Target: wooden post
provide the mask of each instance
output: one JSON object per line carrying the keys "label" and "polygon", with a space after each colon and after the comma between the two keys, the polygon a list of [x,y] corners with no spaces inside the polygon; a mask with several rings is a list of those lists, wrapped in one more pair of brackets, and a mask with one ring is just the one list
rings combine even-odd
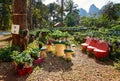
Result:
{"label": "wooden post", "polygon": [[12,44],[15,46],[17,46],[21,49],[18,51],[22,51],[26,49],[27,48],[28,40],[28,35],[27,20],[27,0],[14,0],[14,4],[13,19],[13,24],[21,25],[20,26],[20,31],[23,33],[17,34],[12,34],[12,38],[13,38]]}

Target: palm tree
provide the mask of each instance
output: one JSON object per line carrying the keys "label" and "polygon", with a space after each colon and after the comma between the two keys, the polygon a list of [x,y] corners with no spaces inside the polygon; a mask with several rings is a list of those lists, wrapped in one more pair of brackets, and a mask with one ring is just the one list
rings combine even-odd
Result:
{"label": "palm tree", "polygon": [[[61,0],[61,7],[60,11],[61,15],[61,22],[63,25],[63,21],[64,9],[64,0]],[[56,1],[58,2],[59,0]]]}
{"label": "palm tree", "polygon": [[79,6],[76,4],[74,4],[73,0],[67,0],[65,4],[66,8],[65,10],[68,11],[69,15],[70,14],[75,10],[77,10],[75,9]]}
{"label": "palm tree", "polygon": [[[59,17],[60,6],[58,4],[54,3],[50,3],[49,5],[48,3],[48,8],[50,21],[52,21],[53,25],[56,21],[57,22],[60,20]],[[54,19],[51,19],[52,18]]]}

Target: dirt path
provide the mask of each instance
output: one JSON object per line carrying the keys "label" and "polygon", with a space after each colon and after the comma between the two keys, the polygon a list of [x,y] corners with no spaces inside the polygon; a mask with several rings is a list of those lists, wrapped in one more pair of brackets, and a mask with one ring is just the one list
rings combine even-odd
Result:
{"label": "dirt path", "polygon": [[33,71],[32,74],[24,76],[25,77],[18,77],[15,73],[15,71],[11,63],[1,63],[0,66],[0,81],[120,81],[120,72],[119,72],[113,68],[115,67],[111,66],[113,65],[113,62],[109,60],[105,61],[106,62],[97,61],[94,59],[89,57],[85,54],[83,54],[78,50],[77,49],[77,53],[73,61],[72,62],[67,62],[60,58],[56,57],[54,57],[50,54],[49,54],[47,59],[46,59],[44,64],[40,66],[35,66]]}

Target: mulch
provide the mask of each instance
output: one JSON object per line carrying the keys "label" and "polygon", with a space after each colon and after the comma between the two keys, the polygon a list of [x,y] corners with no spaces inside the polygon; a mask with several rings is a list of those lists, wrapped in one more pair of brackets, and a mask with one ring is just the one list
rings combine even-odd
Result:
{"label": "mulch", "polygon": [[37,65],[33,67],[33,72],[24,76],[18,76],[11,62],[8,63],[4,62],[0,63],[0,81],[120,81],[120,72],[114,68],[113,64],[114,62],[108,59],[104,60],[105,61],[96,60],[95,58],[91,58],[86,54],[81,53],[81,52],[78,47],[76,50],[76,54],[74,58],[71,62],[69,61],[64,60],[63,58],[57,57],[52,55],[52,53],[48,53],[48,57],[46,58],[44,63],[40,65]]}

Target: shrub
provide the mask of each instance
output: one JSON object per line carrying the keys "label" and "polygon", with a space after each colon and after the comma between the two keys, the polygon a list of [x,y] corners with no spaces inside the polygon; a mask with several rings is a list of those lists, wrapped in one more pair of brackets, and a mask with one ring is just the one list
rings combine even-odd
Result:
{"label": "shrub", "polygon": [[11,49],[11,47],[7,47],[5,48],[1,48],[0,51],[0,60],[4,62],[8,62],[12,61],[11,56],[10,56],[12,52]]}

